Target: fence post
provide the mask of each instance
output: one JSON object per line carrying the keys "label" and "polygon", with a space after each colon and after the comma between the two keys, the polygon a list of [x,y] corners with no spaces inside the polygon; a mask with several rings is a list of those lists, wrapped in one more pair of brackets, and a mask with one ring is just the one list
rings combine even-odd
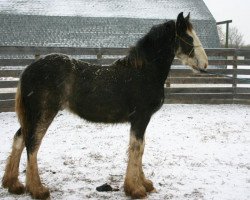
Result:
{"label": "fence post", "polygon": [[171,75],[169,74],[166,81],[166,87],[169,88],[171,87],[171,85],[170,81]]}
{"label": "fence post", "polygon": [[97,63],[100,65],[102,65],[102,50],[103,49],[99,48],[97,54]]}
{"label": "fence post", "polygon": [[237,97],[237,57],[238,53],[236,49],[235,48],[233,59],[234,63],[233,61],[233,81],[232,85],[233,89],[233,104],[234,104]]}
{"label": "fence post", "polygon": [[35,54],[35,60],[38,60],[40,58],[40,54]]}

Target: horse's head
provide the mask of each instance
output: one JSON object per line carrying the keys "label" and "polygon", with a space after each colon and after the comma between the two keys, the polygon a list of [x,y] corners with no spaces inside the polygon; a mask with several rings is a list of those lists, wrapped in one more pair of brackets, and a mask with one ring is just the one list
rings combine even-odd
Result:
{"label": "horse's head", "polygon": [[185,64],[191,66],[194,70],[199,71],[206,68],[208,64],[208,59],[200,41],[195,32],[192,25],[189,20],[190,16],[190,14],[188,14],[188,16],[184,18],[183,13],[180,13],[177,18],[176,25],[176,57],[180,59],[184,65]]}

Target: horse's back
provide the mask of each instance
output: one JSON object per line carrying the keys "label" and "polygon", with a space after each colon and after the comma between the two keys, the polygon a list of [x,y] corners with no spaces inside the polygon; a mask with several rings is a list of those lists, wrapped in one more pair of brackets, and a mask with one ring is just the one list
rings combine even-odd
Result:
{"label": "horse's back", "polygon": [[58,78],[62,75],[65,75],[71,71],[72,65],[72,59],[70,59],[67,55],[61,54],[50,54],[46,56],[39,59],[28,66],[27,67],[23,72],[21,76],[21,81],[28,81],[33,83],[33,84],[37,82],[42,83],[40,82],[45,82],[49,83]]}

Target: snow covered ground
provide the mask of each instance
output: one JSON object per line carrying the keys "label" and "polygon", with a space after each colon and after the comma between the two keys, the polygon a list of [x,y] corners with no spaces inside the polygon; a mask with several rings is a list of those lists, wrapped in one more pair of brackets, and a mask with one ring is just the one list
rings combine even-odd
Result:
{"label": "snow covered ground", "polygon": [[[250,106],[238,105],[164,105],[162,109],[154,115],[147,129],[145,154],[143,159],[145,173],[154,183],[158,193],[149,194],[148,199],[201,200],[250,200]],[[49,129],[40,150],[39,157],[40,174],[43,181],[51,189],[51,199],[128,199],[123,192],[123,183],[127,157],[126,151],[128,146],[129,124],[107,125],[89,123],[63,110],[56,118]],[[0,113],[0,174],[2,178],[6,159],[10,150],[13,134],[19,128],[15,113]],[[95,188],[107,182],[119,187],[121,191],[98,193]],[[29,195],[14,196],[0,186],[0,199],[30,199]],[[26,155],[24,152],[20,166],[20,177],[23,182],[25,178]]]}

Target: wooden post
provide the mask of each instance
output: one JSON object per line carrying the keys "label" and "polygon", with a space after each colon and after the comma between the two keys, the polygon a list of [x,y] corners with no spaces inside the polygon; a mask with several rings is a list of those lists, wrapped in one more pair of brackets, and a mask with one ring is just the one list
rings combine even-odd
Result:
{"label": "wooden post", "polygon": [[232,20],[225,20],[227,21],[216,22],[217,25],[226,24],[226,37],[225,48],[228,48],[229,32],[229,23],[232,23]]}
{"label": "wooden post", "polygon": [[40,54],[35,54],[35,61],[39,59],[40,58]]}
{"label": "wooden post", "polygon": [[102,52],[100,47],[97,53],[97,61],[99,65],[102,65]]}
{"label": "wooden post", "polygon": [[169,88],[171,87],[170,78],[171,78],[170,75],[169,75],[166,81],[166,87]]}
{"label": "wooden post", "polygon": [[232,85],[233,89],[233,102],[234,104],[237,97],[237,53],[238,55],[236,48],[235,50],[234,56],[233,59],[234,60],[233,64],[234,62],[233,67],[233,81]]}
{"label": "wooden post", "polygon": [[226,42],[225,47],[228,48],[229,32],[229,23],[226,23]]}

